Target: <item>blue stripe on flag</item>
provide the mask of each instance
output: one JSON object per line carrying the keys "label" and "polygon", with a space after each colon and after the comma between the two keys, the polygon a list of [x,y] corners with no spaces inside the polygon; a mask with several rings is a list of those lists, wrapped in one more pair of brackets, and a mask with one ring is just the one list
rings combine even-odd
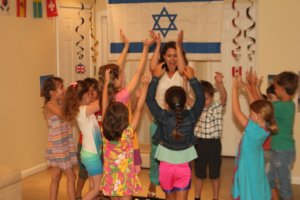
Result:
{"label": "blue stripe on flag", "polygon": [[225,1],[223,0],[109,0],[108,3],[111,4],[117,4],[134,3],[165,3],[182,2],[203,2],[220,1]]}
{"label": "blue stripe on flag", "polygon": [[[183,43],[183,47],[186,53],[204,53],[202,54],[209,53],[221,53],[221,43],[219,42],[209,42],[205,43],[205,42],[200,43],[192,42],[185,42],[187,43]],[[143,43],[141,42],[131,42],[129,48],[129,53],[141,53],[143,48]],[[121,53],[124,46],[124,44],[122,43],[111,43],[110,46],[111,52],[109,53],[118,54],[116,53]],[[154,52],[153,51],[155,47],[156,46],[152,45],[149,50],[150,52]],[[164,44],[165,43],[162,43],[162,47]]]}

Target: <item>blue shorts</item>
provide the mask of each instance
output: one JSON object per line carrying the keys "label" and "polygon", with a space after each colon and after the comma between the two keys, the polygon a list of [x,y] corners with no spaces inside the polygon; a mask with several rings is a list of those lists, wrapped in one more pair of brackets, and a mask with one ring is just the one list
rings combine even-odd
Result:
{"label": "blue shorts", "polygon": [[86,151],[82,149],[80,155],[81,153],[81,161],[84,165],[87,171],[89,176],[93,176],[98,175],[103,173],[103,168],[101,160],[101,156],[99,154]]}

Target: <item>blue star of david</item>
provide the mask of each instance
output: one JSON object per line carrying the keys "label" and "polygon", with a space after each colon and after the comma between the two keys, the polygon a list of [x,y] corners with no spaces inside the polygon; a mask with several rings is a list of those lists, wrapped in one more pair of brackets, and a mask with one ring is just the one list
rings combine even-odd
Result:
{"label": "blue star of david", "polygon": [[[168,33],[170,31],[174,31],[178,29],[174,23],[174,22],[177,16],[177,14],[169,14],[166,8],[164,6],[162,10],[160,13],[161,14],[153,14],[152,16],[155,22],[153,28],[153,30],[157,30],[160,31],[164,38]],[[160,26],[159,21],[162,17],[167,17],[169,19],[170,23],[168,27],[167,28],[163,27]]]}

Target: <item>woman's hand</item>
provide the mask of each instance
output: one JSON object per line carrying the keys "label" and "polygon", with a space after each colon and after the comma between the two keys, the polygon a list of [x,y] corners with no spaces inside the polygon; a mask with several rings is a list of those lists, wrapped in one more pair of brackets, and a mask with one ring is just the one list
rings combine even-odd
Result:
{"label": "woman's hand", "polygon": [[166,62],[163,62],[159,64],[154,68],[156,69],[152,70],[152,76],[159,77],[160,78],[165,72],[165,71],[162,66],[164,66],[162,65]]}
{"label": "woman's hand", "polygon": [[183,30],[181,30],[178,34],[178,36],[176,44],[178,47],[182,47],[183,37]]}

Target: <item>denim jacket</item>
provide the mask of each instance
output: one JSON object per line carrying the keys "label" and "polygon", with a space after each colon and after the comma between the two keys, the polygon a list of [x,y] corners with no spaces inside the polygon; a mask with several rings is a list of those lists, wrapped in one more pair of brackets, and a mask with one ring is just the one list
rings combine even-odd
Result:
{"label": "denim jacket", "polygon": [[178,130],[184,136],[179,140],[175,140],[172,136],[172,132],[176,126],[176,115],[174,111],[169,111],[161,108],[158,104],[155,98],[156,91],[159,80],[159,77],[153,77],[148,89],[146,100],[149,109],[152,115],[158,124],[157,129],[152,139],[153,143],[159,144],[171,150],[183,150],[195,144],[196,142],[196,138],[194,134],[194,128],[197,121],[202,111],[204,106],[205,98],[199,81],[195,78],[190,79],[189,82],[195,93],[195,101],[193,107],[189,110],[183,110],[182,115],[182,122]]}

